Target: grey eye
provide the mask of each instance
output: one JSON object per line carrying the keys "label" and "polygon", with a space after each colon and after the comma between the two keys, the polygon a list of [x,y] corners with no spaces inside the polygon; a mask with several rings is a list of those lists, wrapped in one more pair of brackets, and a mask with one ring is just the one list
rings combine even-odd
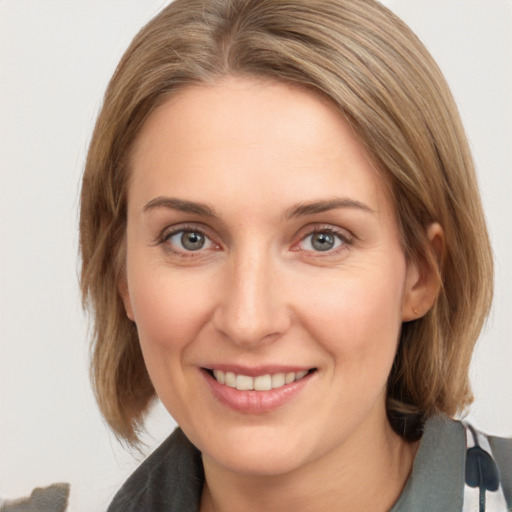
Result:
{"label": "grey eye", "polygon": [[183,248],[189,251],[195,251],[201,249],[205,244],[205,237],[202,233],[190,231],[184,231],[181,236],[180,241]]}
{"label": "grey eye", "polygon": [[320,251],[326,251],[332,249],[335,245],[336,240],[333,234],[327,233],[315,233],[311,235],[311,245],[315,250]]}
{"label": "grey eye", "polygon": [[189,229],[182,229],[171,234],[166,240],[168,244],[174,247],[179,251],[184,252],[192,252],[212,248],[214,245],[212,241],[203,233],[201,231]]}
{"label": "grey eye", "polygon": [[347,242],[341,235],[328,231],[320,231],[311,233],[304,238],[301,244],[303,250],[317,252],[324,252],[336,249]]}

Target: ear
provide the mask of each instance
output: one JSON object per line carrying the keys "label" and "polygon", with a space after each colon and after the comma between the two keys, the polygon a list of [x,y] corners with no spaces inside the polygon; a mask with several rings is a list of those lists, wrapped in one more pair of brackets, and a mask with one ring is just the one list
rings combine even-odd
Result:
{"label": "ear", "polygon": [[131,321],[134,321],[134,315],[130,295],[128,287],[127,279],[124,271],[118,283],[118,292],[122,299],[127,316]]}
{"label": "ear", "polygon": [[439,270],[441,264],[444,256],[445,243],[444,232],[440,224],[433,223],[428,227],[426,232],[428,243],[427,253],[423,263],[413,262],[408,262],[407,272],[402,311],[402,321],[405,322],[417,319],[422,317],[429,311],[438,295],[441,284]]}

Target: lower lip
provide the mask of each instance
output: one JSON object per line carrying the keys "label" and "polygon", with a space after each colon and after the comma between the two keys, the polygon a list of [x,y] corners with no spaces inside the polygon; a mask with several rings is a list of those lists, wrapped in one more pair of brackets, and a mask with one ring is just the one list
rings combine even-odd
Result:
{"label": "lower lip", "polygon": [[311,379],[316,372],[311,372],[301,379],[290,384],[286,384],[282,387],[266,391],[244,390],[240,390],[221,384],[207,371],[203,369],[202,373],[214,396],[223,404],[235,411],[247,414],[261,414],[275,410],[283,406],[289,402],[301,392]]}

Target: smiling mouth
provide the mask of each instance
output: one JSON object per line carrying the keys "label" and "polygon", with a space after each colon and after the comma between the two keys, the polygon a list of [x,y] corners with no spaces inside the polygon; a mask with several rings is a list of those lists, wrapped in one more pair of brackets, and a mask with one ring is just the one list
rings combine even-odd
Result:
{"label": "smiling mouth", "polygon": [[274,389],[278,389],[303,379],[304,377],[317,370],[315,368],[296,372],[283,372],[270,374],[266,374],[254,377],[227,371],[207,369],[206,370],[217,382],[228,387],[242,391],[269,391]]}

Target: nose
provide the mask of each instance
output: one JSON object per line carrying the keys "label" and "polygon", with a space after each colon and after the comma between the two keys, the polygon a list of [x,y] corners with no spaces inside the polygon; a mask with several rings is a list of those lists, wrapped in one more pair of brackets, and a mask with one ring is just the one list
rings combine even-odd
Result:
{"label": "nose", "polygon": [[219,290],[219,301],[214,316],[214,322],[215,328],[226,336],[234,343],[246,349],[253,349],[273,342],[289,329],[291,322],[291,315],[285,297],[285,287],[277,266],[270,256],[253,250],[250,255],[235,257],[228,267],[226,279],[222,290]]}

